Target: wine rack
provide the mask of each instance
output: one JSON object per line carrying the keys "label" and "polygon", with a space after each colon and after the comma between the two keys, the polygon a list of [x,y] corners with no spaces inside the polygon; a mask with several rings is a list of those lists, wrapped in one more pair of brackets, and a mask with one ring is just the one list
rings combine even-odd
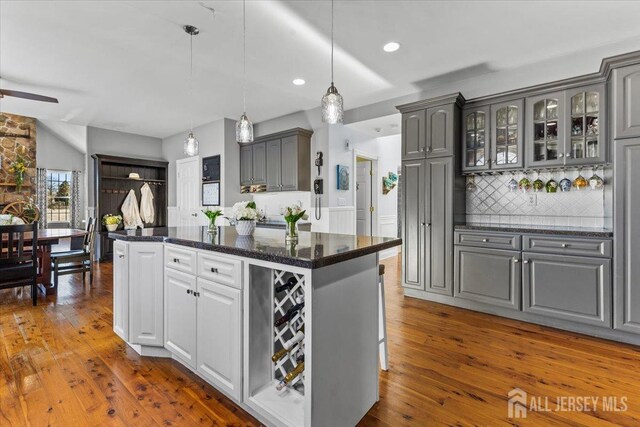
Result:
{"label": "wine rack", "polygon": [[[280,270],[273,270],[274,307],[273,322],[286,314],[289,309],[304,299],[305,276]],[[304,325],[305,308],[303,307],[287,322],[274,328],[274,353],[284,348],[284,344],[294,336]],[[282,358],[273,363],[274,379],[279,382],[292,370],[298,365],[297,358],[304,355],[304,339],[299,342]],[[304,395],[304,372],[289,383],[287,388],[292,388]],[[291,277],[295,278],[297,282],[292,288],[278,293],[274,292],[276,288],[286,283]]]}

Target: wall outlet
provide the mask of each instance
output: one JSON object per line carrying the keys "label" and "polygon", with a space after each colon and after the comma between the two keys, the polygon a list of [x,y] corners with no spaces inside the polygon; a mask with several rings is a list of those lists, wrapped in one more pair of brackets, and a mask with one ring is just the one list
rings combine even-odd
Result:
{"label": "wall outlet", "polygon": [[528,205],[531,206],[536,206],[537,204],[537,195],[535,194],[529,194],[527,195],[528,201]]}

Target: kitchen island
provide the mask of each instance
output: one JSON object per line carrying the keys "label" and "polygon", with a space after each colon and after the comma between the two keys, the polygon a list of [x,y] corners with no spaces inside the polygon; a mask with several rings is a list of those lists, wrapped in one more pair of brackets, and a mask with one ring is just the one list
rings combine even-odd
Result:
{"label": "kitchen island", "polygon": [[179,227],[113,232],[108,235],[114,239],[114,331],[141,355],[173,358],[207,381],[267,425],[290,426],[353,426],[360,420],[378,399],[378,252],[402,244],[400,239],[302,232],[296,245],[286,242],[284,230],[257,228],[253,236],[238,236],[234,227],[220,227],[218,233],[211,234],[203,227]]}

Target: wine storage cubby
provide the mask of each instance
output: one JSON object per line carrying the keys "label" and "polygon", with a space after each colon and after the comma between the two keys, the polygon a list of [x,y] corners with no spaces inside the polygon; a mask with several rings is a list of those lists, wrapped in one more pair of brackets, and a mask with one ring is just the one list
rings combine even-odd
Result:
{"label": "wine storage cubby", "polygon": [[[292,372],[299,364],[304,362],[304,339],[298,340],[304,332],[304,307],[297,309],[300,305],[304,304],[304,276],[280,270],[273,270],[274,302],[273,320],[274,324],[274,356],[280,352],[287,352],[277,360],[273,361],[274,378],[282,388],[281,392],[287,392],[284,388],[289,388],[304,394],[304,372],[298,375],[285,385],[281,383],[288,374]],[[280,325],[275,326],[276,321],[289,315],[290,310],[295,310],[294,314]]]}

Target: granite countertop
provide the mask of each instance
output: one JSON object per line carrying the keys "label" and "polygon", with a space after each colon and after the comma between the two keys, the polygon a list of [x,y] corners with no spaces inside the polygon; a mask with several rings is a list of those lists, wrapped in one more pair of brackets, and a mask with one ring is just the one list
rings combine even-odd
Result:
{"label": "granite countertop", "polygon": [[111,232],[107,235],[113,239],[127,241],[157,241],[252,258],[271,262],[313,269],[338,263],[401,245],[403,240],[396,238],[374,237],[300,231],[299,242],[293,246],[285,243],[285,230],[262,228],[256,228],[253,236],[238,236],[234,226],[221,226],[216,236],[209,234],[206,227],[173,227]]}
{"label": "granite countertop", "polygon": [[558,226],[536,225],[500,224],[484,224],[468,223],[466,224],[455,225],[455,230],[466,230],[489,231],[505,232],[524,233],[538,234],[563,235],[581,237],[588,237],[613,238],[613,230],[605,228],[579,227],[571,226]]}

